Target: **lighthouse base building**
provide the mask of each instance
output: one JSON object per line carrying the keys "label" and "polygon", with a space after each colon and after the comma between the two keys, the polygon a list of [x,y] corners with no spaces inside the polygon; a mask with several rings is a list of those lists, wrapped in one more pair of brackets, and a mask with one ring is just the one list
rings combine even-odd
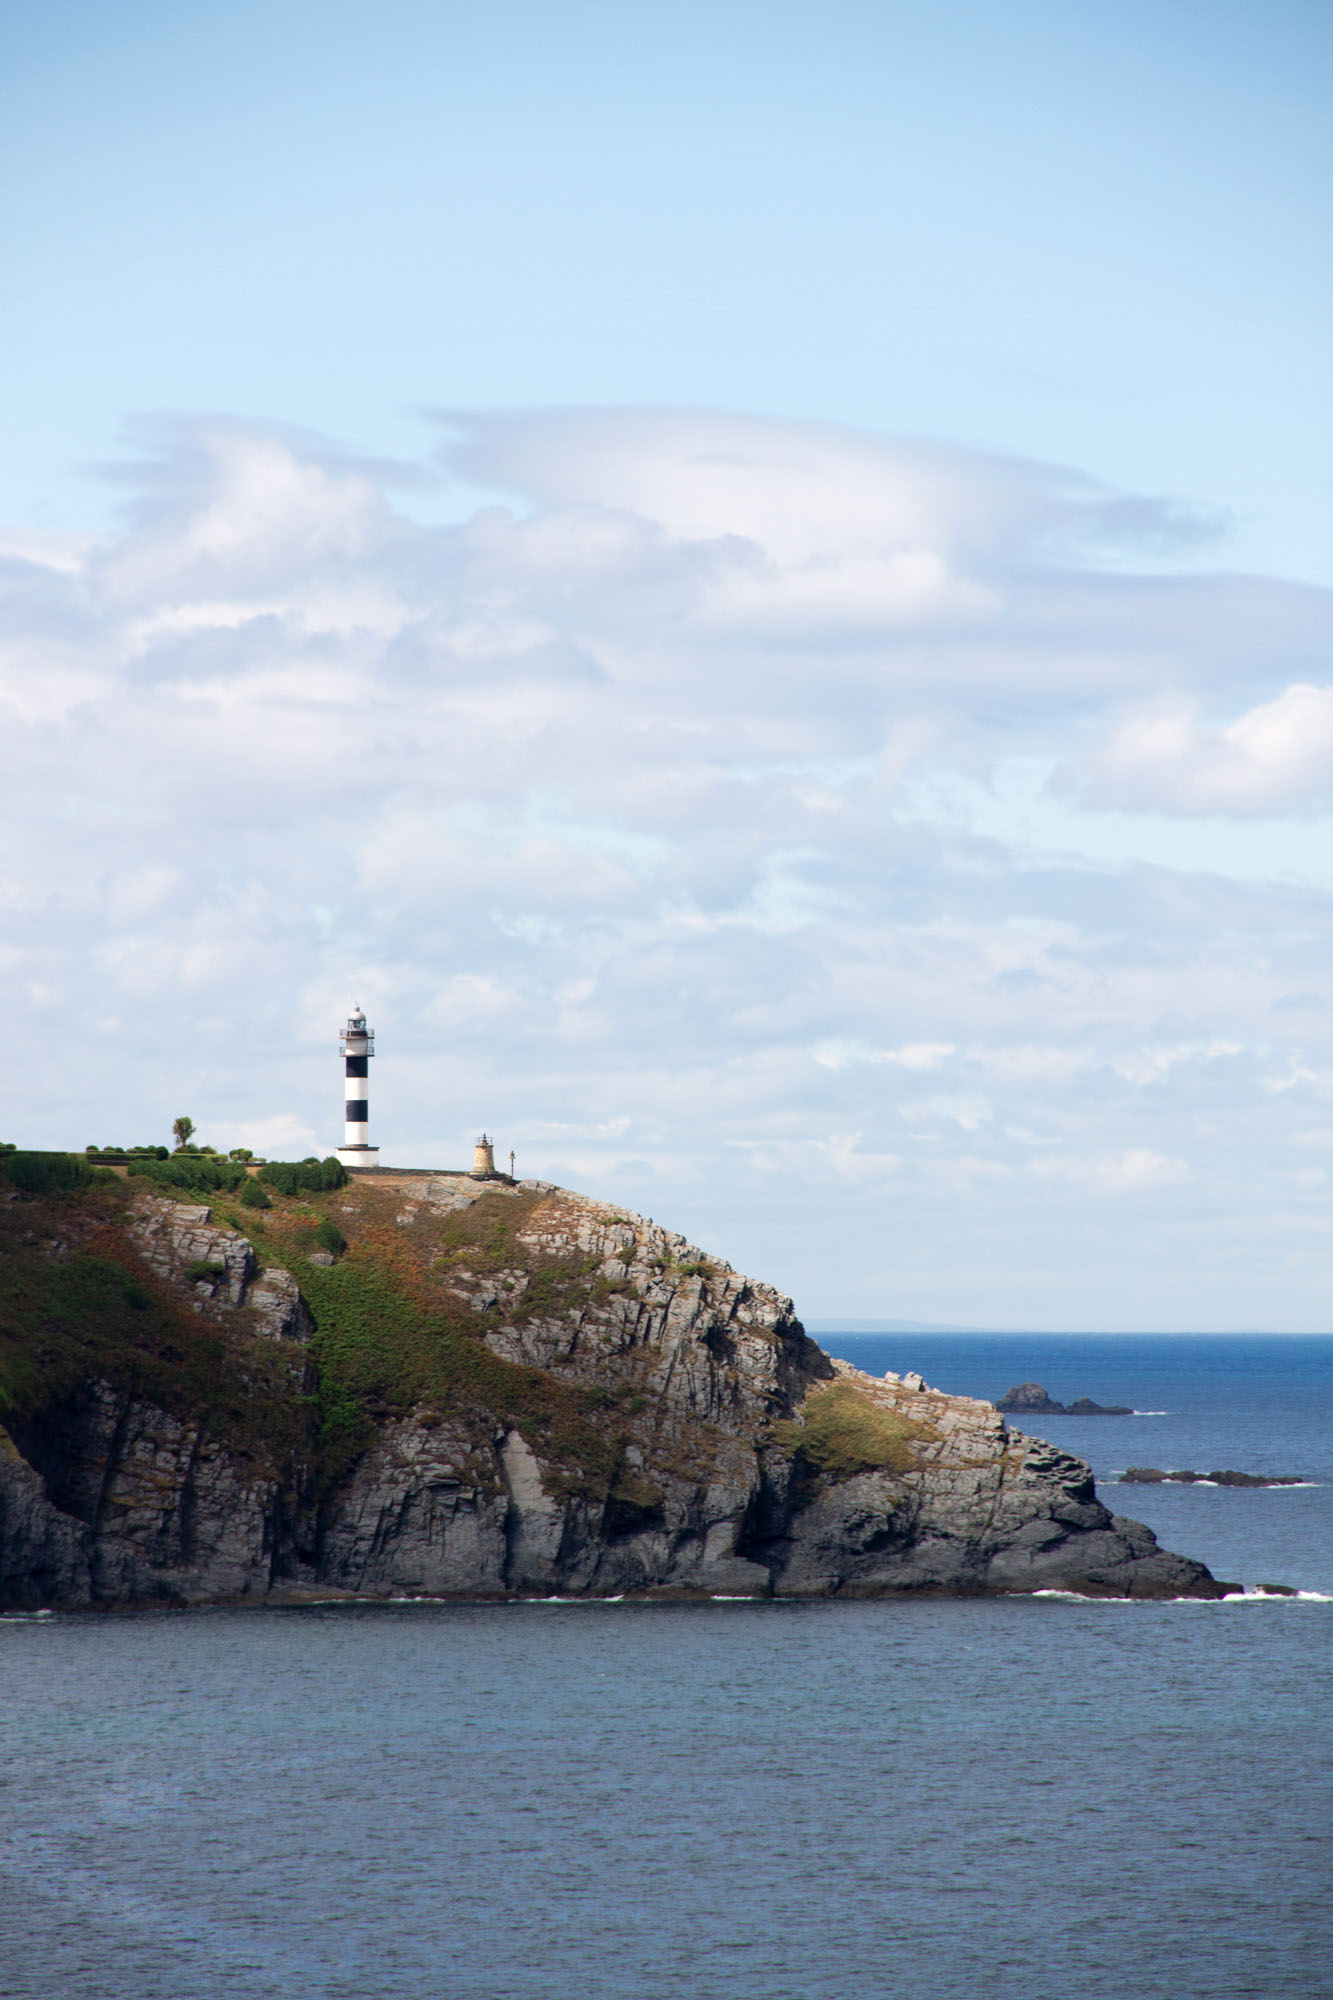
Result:
{"label": "lighthouse base building", "polygon": [[345,1061],[345,1111],[344,1144],[336,1150],[339,1161],[350,1170],[376,1168],[379,1164],[379,1149],[369,1143],[368,1105],[368,1063],[374,1052],[374,1030],[368,1030],[363,1012],[356,1007],[340,1037],[340,1051]]}

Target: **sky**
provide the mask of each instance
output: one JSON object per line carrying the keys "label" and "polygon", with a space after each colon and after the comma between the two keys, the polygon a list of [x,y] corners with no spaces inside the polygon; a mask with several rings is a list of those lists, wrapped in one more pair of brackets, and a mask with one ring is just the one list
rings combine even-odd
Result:
{"label": "sky", "polygon": [[0,952],[13,1038],[5,1138],[53,1147],[163,1140],[183,1111],[209,1140],[296,1158],[340,1139],[339,1022],[360,1002],[378,1031],[371,1134],[397,1165],[464,1165],[483,1126],[528,1173],[638,1208],[792,1294],[807,1315],[1043,1328],[1328,1328],[1333,1290],[1333,469],[1328,389],[1333,17],[1321,4],[782,4],[305,4],[94,7],[55,0],[0,25],[0,398]]}

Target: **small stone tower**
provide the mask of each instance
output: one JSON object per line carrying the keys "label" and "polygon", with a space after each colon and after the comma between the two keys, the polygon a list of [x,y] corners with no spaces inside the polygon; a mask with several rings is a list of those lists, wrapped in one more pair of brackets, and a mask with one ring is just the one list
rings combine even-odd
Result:
{"label": "small stone tower", "polygon": [[474,1166],[472,1172],[473,1177],[495,1177],[493,1140],[483,1132],[476,1143],[474,1151]]}
{"label": "small stone tower", "polygon": [[374,1054],[374,1031],[368,1029],[362,1009],[356,1006],[340,1036],[340,1053],[345,1057],[345,1143],[337,1150],[337,1158],[349,1169],[378,1167],[380,1150],[368,1143],[368,1061]]}

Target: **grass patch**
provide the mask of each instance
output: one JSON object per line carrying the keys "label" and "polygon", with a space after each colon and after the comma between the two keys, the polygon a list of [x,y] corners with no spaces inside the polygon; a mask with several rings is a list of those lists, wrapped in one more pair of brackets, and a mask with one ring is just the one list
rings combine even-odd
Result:
{"label": "grass patch", "polygon": [[381,1420],[420,1409],[458,1421],[476,1438],[478,1468],[495,1470],[490,1447],[497,1429],[517,1428],[555,1472],[555,1486],[603,1499],[611,1484],[625,1442],[617,1403],[595,1389],[561,1383],[545,1371],[497,1357],[482,1341],[477,1317],[465,1305],[424,1301],[412,1281],[412,1263],[353,1253],[333,1267],[317,1266],[296,1255],[288,1261],[316,1322],[312,1348],[318,1372],[321,1485],[327,1490],[349,1471]]}
{"label": "grass patch", "polygon": [[[310,1429],[309,1405],[293,1388],[290,1357],[249,1331],[243,1314],[225,1328],[190,1306],[140,1260],[123,1232],[124,1182],[54,1199],[34,1199],[0,1210],[0,1421],[19,1428],[37,1423],[96,1378],[142,1398],[186,1422],[199,1422],[226,1446],[275,1468],[304,1441]],[[39,1242],[44,1232],[69,1244],[64,1255],[43,1255]]]}
{"label": "grass patch", "polygon": [[836,1481],[874,1470],[903,1474],[917,1468],[912,1442],[927,1435],[926,1427],[881,1407],[851,1385],[837,1382],[812,1392],[805,1403],[804,1421],[782,1421],[772,1425],[772,1435],[784,1450],[799,1455],[814,1474]]}

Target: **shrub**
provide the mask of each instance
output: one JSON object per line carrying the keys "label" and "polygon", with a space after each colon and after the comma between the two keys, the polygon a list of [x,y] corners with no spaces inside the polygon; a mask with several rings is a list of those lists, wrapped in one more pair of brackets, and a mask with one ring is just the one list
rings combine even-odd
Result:
{"label": "shrub", "polygon": [[331,1219],[325,1218],[320,1221],[314,1233],[316,1243],[323,1249],[337,1256],[345,1252],[347,1245],[347,1240],[341,1231]]}
{"label": "shrub", "polygon": [[229,1156],[230,1160],[247,1163],[253,1160],[253,1150],[245,1147],[237,1147],[230,1150]]}
{"label": "shrub", "polygon": [[0,1174],[14,1185],[31,1193],[57,1193],[92,1184],[92,1170],[84,1157],[54,1152],[20,1152],[15,1148],[0,1153]]}
{"label": "shrub", "polygon": [[186,1265],[184,1274],[188,1281],[194,1282],[226,1277],[226,1265],[206,1260],[195,1260]]}
{"label": "shrub", "polygon": [[142,1177],[162,1186],[198,1192],[235,1191],[248,1179],[244,1165],[219,1160],[198,1154],[176,1154],[167,1159],[142,1159],[130,1162],[129,1177]]}
{"label": "shrub", "polygon": [[284,1162],[270,1162],[261,1168],[258,1178],[268,1186],[285,1195],[334,1190],[346,1185],[349,1178],[347,1171],[335,1157],[329,1156],[321,1162],[312,1158],[298,1163]]}
{"label": "shrub", "polygon": [[247,1176],[239,1198],[239,1205],[246,1208],[258,1210],[267,1210],[272,1208],[271,1200],[257,1179]]}

